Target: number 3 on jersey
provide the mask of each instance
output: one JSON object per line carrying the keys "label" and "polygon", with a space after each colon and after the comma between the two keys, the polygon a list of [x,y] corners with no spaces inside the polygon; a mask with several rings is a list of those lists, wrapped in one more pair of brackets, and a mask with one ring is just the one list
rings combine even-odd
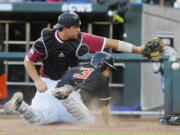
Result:
{"label": "number 3 on jersey", "polygon": [[73,76],[73,77],[81,79],[87,79],[88,77],[94,70],[93,68],[87,68],[83,67],[79,69],[83,72],[81,74],[75,73]]}

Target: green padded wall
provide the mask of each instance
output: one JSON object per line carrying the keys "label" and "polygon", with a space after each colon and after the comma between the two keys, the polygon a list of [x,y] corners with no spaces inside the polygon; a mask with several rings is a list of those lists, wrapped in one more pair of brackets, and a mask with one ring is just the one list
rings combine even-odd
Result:
{"label": "green padded wall", "polygon": [[164,105],[165,111],[165,115],[168,114],[172,114],[170,113],[176,114],[180,114],[180,84],[179,80],[180,76],[180,69],[178,70],[172,70],[171,65],[174,62],[165,62],[165,107]]}
{"label": "green padded wall", "polygon": [[[123,93],[123,104],[129,106],[137,104],[140,104],[140,93],[141,73],[141,69],[140,62],[126,62],[126,67],[124,73],[125,74],[124,83],[125,85]],[[125,41],[132,43],[136,45],[141,45],[141,25],[142,9],[142,5],[140,4],[136,4],[138,5],[133,5],[132,4],[131,9],[126,15],[126,17],[125,30],[127,34],[127,39],[126,37]]]}

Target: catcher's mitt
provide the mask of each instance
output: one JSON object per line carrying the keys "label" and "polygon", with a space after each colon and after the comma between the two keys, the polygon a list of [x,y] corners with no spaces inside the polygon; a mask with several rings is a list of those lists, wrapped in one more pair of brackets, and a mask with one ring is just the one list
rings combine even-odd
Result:
{"label": "catcher's mitt", "polygon": [[162,41],[163,40],[157,39],[153,39],[149,41],[145,44],[144,52],[144,56],[149,58],[151,61],[155,62],[160,61],[160,60],[164,54],[165,53],[164,44]]}

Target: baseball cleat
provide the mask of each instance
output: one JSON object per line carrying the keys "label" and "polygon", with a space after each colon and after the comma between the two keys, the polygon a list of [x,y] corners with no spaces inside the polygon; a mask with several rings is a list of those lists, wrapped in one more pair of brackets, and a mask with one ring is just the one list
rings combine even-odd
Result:
{"label": "baseball cleat", "polygon": [[4,106],[4,112],[8,114],[9,113],[11,113],[19,108],[22,103],[23,98],[23,94],[20,92],[16,92],[12,97]]}
{"label": "baseball cleat", "polygon": [[58,99],[61,100],[61,99],[65,99],[71,94],[74,89],[71,85],[67,84],[65,85],[64,86],[59,88],[55,88],[55,89],[56,90],[52,91],[52,95]]}

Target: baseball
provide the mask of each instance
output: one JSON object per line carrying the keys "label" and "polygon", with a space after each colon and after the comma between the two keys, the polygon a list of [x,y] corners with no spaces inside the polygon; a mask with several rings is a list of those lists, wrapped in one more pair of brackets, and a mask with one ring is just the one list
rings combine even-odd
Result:
{"label": "baseball", "polygon": [[173,70],[178,70],[180,67],[180,65],[179,64],[175,62],[175,64],[174,62],[171,66]]}

